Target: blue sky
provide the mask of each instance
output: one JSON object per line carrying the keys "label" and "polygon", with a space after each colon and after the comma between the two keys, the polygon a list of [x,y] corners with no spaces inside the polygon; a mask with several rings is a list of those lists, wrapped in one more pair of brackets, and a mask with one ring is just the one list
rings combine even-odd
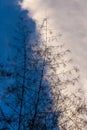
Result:
{"label": "blue sky", "polygon": [[[5,69],[9,69],[8,67],[7,68],[8,64],[7,58],[10,58],[11,59],[13,54],[14,56],[15,54],[15,49],[11,48],[10,44],[11,46],[14,42],[14,38],[12,38],[18,34],[15,34],[15,30],[17,29],[20,15],[24,13],[25,17],[27,18],[30,30],[35,31],[35,26],[36,26],[34,21],[28,17],[27,16],[27,12],[29,12],[25,10],[25,11],[21,9],[22,8],[18,5],[18,1],[21,1],[19,0],[7,0],[9,1],[4,0],[0,0],[0,19],[1,17],[0,22],[0,63],[2,63],[3,64]],[[0,98],[3,94],[1,90],[3,89],[4,92],[6,85],[7,83],[8,85],[11,81],[7,79],[3,78],[5,79],[1,81],[3,82],[0,82]],[[11,65],[11,61],[9,64],[10,65]],[[1,102],[1,98],[0,100]],[[11,70],[11,67],[10,69]]]}
{"label": "blue sky", "polygon": [[0,43],[1,41],[0,48],[0,59],[3,59],[1,60],[6,61],[6,58],[9,53],[9,48],[8,46],[12,39],[13,34],[18,18],[19,13],[18,9],[19,10],[16,6],[17,6],[16,3],[17,1],[15,0],[15,3],[14,0],[7,0],[9,1],[4,0],[0,0],[0,19],[1,17],[0,22]]}

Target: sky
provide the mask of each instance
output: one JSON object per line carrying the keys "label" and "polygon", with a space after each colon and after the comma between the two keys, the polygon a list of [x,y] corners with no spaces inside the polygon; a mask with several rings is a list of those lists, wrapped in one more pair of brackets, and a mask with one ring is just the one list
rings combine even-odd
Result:
{"label": "sky", "polygon": [[17,24],[19,12],[20,10],[21,9],[17,8],[16,2],[18,1],[16,0],[15,1],[14,3],[14,0],[7,0],[9,1],[4,0],[0,0],[0,42],[1,40],[0,49],[0,62],[2,59],[3,63],[6,61],[7,56],[9,52],[9,48],[8,44],[9,44],[13,41],[11,41],[13,36],[14,28],[15,30],[15,25]]}
{"label": "sky", "polygon": [[[84,86],[83,87],[86,91],[85,91],[87,95],[87,92],[87,70],[87,60],[86,62],[87,54],[87,31],[87,0],[45,0],[23,0],[24,1],[21,3],[21,7],[25,9],[29,10],[29,17],[31,17],[36,20],[40,22],[43,18],[47,16],[50,21],[50,26],[51,28],[55,28],[57,32],[58,33],[62,34],[62,36],[60,40],[60,42],[64,42],[67,46],[69,48],[72,50],[72,56],[75,63],[76,61],[76,63],[80,70],[81,74],[81,79],[83,83]],[[17,0],[8,0],[8,2],[5,0],[0,0],[0,18],[1,16],[0,24],[1,22],[0,27],[1,32],[0,35],[0,40],[1,40],[3,44],[0,44],[0,49],[1,47],[0,53],[0,57],[5,60],[6,56],[9,52],[9,48],[8,45],[10,40],[11,42],[11,38],[13,35],[12,33],[15,28],[15,26],[17,23],[19,12],[15,5],[17,5]],[[23,1],[21,0],[19,0],[19,1]]]}
{"label": "sky", "polygon": [[[44,17],[48,17],[49,23],[50,23],[48,27],[56,29],[56,33],[63,35],[60,37],[59,38],[59,42],[62,43],[66,44],[67,48],[69,48],[72,52],[72,57],[76,65],[79,67],[81,76],[81,80],[82,84],[79,86],[84,90],[85,94],[86,97],[87,93],[87,80],[86,82],[87,76],[87,60],[86,62],[87,53],[86,49],[87,49],[87,6],[87,0],[15,0],[7,0],[9,1],[4,0],[0,0],[0,42],[1,40],[0,49],[0,63],[2,58],[2,62],[5,63],[5,61],[8,55],[10,55],[11,50],[9,50],[9,43],[11,43],[14,35],[14,31],[16,26],[18,22],[19,16],[22,10],[21,11],[22,8],[29,11],[29,15],[28,13],[30,23],[31,23],[35,24],[34,27],[36,30],[35,26],[36,27],[35,21],[38,23],[42,22],[42,21]],[[2,90],[2,88],[6,87],[6,83],[8,84],[9,81],[3,81],[0,85],[1,86],[0,89]],[[0,98],[1,105],[3,100],[1,99]],[[68,86],[70,91],[72,91],[71,90],[70,86]],[[19,3],[17,2],[20,1],[19,4],[20,6],[16,5]],[[81,95],[82,99],[84,96]],[[2,91],[1,90],[0,96],[1,95]],[[73,88],[77,89],[75,87],[75,86]],[[33,22],[32,20],[33,17]],[[73,90],[72,93],[74,92]],[[3,85],[4,83],[4,87]]]}
{"label": "sky", "polygon": [[51,0],[24,0],[24,2],[20,5],[24,8],[29,9],[31,13],[31,17],[32,17],[36,20],[40,22],[40,19],[43,19],[46,15],[51,22],[51,27],[56,29],[57,32],[62,34],[62,37],[60,41],[65,43],[67,46],[67,47],[71,49],[72,53],[72,57],[75,63],[76,63],[80,70],[82,83],[83,83],[83,90],[84,88],[86,95],[87,93],[87,59],[86,61],[87,55],[87,0]]}

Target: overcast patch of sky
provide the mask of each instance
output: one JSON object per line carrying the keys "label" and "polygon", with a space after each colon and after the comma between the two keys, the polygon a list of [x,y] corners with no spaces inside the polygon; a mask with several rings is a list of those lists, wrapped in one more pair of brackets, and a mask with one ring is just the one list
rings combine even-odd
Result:
{"label": "overcast patch of sky", "polygon": [[86,83],[87,75],[87,59],[86,61],[87,55],[87,0],[52,0],[45,0],[47,1],[41,0],[24,0],[23,4],[21,5],[25,8],[27,8],[31,9],[32,16],[37,19],[41,17],[41,18],[44,17],[45,12],[47,9],[48,16],[51,20],[52,18],[53,27],[57,29],[58,31],[62,33],[64,41],[68,46],[69,47],[71,48],[74,60],[78,63],[77,64],[80,68],[82,75],[85,88],[87,89],[86,87],[87,81]]}
{"label": "overcast patch of sky", "polygon": [[65,0],[55,0],[55,2],[51,2],[48,0],[48,4],[50,8],[51,10],[52,8],[51,14],[52,12],[52,18],[56,21],[54,22],[59,24],[55,24],[56,28],[60,30],[63,34],[65,37],[65,42],[69,45],[67,46],[71,47],[74,58],[77,62],[77,63],[79,66],[81,70],[82,74],[82,76],[84,76],[85,87],[86,87],[87,69],[87,60],[86,62],[87,54],[87,1],[85,0],[81,1],[83,0],[70,0],[72,1],[68,0],[64,1]]}

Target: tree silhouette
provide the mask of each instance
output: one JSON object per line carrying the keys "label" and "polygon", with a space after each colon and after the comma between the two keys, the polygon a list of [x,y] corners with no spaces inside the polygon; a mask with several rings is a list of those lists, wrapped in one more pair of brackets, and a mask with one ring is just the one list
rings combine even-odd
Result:
{"label": "tree silhouette", "polygon": [[[57,36],[53,34],[52,30],[48,29],[48,20],[46,17],[40,27],[40,30],[36,29],[37,30],[35,33],[35,29],[30,28],[32,20],[28,19],[22,14],[19,19],[19,22],[16,30],[15,31],[14,42],[12,46],[16,55],[13,56],[13,61],[11,65],[14,71],[4,72],[2,76],[12,77],[12,83],[6,87],[5,91],[5,95],[3,101],[4,106],[0,106],[0,122],[1,120],[0,130],[56,130],[81,130],[86,122],[84,119],[82,119],[83,112],[87,112],[86,107],[80,94],[81,90],[77,87],[79,80],[79,71],[76,67],[72,65],[72,60],[69,55],[71,50],[65,49],[64,44],[58,44],[58,40]],[[74,92],[73,87],[77,86]],[[34,28],[36,28],[34,22],[33,24]],[[2,74],[2,68],[1,70],[1,76]]]}

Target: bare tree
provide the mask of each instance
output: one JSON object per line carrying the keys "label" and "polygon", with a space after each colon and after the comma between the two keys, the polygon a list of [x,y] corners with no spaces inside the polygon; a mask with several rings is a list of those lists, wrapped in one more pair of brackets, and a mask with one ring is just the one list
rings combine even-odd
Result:
{"label": "bare tree", "polygon": [[[40,29],[42,29],[42,36],[44,33],[45,35],[44,42],[42,38],[42,42],[45,46],[45,53],[42,57],[46,56],[45,57],[45,61],[46,61],[44,65],[45,74],[43,76],[44,83],[48,82],[49,84],[49,88],[51,89],[50,94],[51,99],[52,97],[52,103],[51,107],[50,107],[53,117],[51,117],[51,121],[55,120],[54,119],[55,117],[56,121],[56,125],[54,122],[52,123],[51,124],[50,127],[46,127],[46,129],[51,129],[55,128],[58,129],[58,124],[60,129],[61,130],[68,130],[66,129],[73,130],[80,130],[84,129],[85,130],[87,128],[86,121],[87,123],[86,118],[87,108],[86,106],[85,97],[83,97],[84,92],[82,91],[79,73],[79,69],[73,64],[72,64],[73,62],[70,56],[70,50],[65,49],[63,44],[55,44],[56,41],[57,42],[58,38],[53,34],[52,30],[49,29],[47,23],[47,19],[46,17],[43,21],[43,23]],[[48,110],[45,112],[49,113],[49,109],[45,109]],[[49,35],[49,31],[51,32],[51,36]],[[48,117],[48,122],[49,122],[50,119]],[[56,111],[57,113],[54,115],[53,115]],[[45,33],[44,32],[43,30],[45,30]],[[51,115],[47,116],[50,117],[50,116]],[[49,125],[50,123],[47,123]],[[59,124],[58,122],[59,120]],[[44,123],[46,124],[46,122]]]}
{"label": "bare tree", "polygon": [[[10,76],[14,79],[13,80],[12,84],[6,88],[5,95],[9,95],[3,100],[4,105],[7,110],[6,113],[3,107],[0,107],[0,111],[1,115],[0,120],[2,124],[0,127],[0,130],[9,130],[60,130],[82,130],[83,123],[86,124],[86,121],[83,120],[81,114],[83,115],[83,111],[86,112],[86,108],[85,103],[82,103],[83,101],[80,94],[82,92],[79,88],[79,86],[74,89],[72,88],[74,87],[78,84],[79,80],[79,71],[76,66],[72,66],[72,60],[69,55],[71,50],[65,49],[63,44],[58,44],[58,40],[59,34],[57,38],[57,36],[53,34],[52,30],[48,29],[48,22],[47,18],[44,19],[39,31],[37,29],[37,32],[30,30],[30,25],[27,21],[27,19],[23,16],[21,16],[19,21],[20,21],[15,34],[14,50],[17,55],[13,58],[14,60],[11,66],[14,68]],[[56,42],[57,44],[54,43]],[[9,73],[10,75],[10,70]]]}
{"label": "bare tree", "polygon": [[[15,31],[14,42],[12,45],[13,53],[14,51],[15,55],[13,55],[13,62],[10,64],[9,69],[12,65],[13,71],[13,72],[14,73],[10,74],[11,69],[7,74],[6,71],[3,74],[8,77],[8,73],[10,78],[11,79],[12,77],[13,82],[11,83],[10,81],[10,85],[7,85],[5,91],[4,95],[9,95],[7,96],[2,96],[5,97],[3,101],[4,107],[0,109],[3,117],[4,118],[3,122],[4,121],[6,126],[5,127],[9,129],[18,129],[18,130],[26,128],[26,127],[23,126],[26,124],[26,120],[27,120],[25,116],[27,116],[25,112],[23,113],[24,109],[26,109],[25,105],[24,105],[26,102],[25,90],[27,85],[26,81],[27,69],[27,57],[28,53],[27,51],[27,47],[29,36],[29,35],[31,32],[29,28],[27,17],[23,16],[23,13],[22,16],[20,16],[19,22],[17,27]],[[8,120],[9,118],[10,122],[8,124]],[[1,130],[2,128],[3,130],[2,126],[1,124]],[[3,109],[7,109],[6,111]],[[23,120],[25,120],[24,122],[23,124]],[[33,24],[33,19],[32,22]]]}

